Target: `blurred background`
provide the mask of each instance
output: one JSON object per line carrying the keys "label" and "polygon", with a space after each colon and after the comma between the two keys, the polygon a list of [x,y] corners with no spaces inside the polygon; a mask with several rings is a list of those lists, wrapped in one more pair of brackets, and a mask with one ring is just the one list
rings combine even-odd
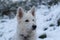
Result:
{"label": "blurred background", "polygon": [[34,7],[39,8],[40,5],[44,5],[48,7],[49,8],[53,5],[55,5],[59,3],[60,1],[60,0],[0,0],[0,19],[4,18],[8,18],[11,19],[15,17],[17,8],[20,6],[23,7],[27,12],[32,6],[36,6]]}

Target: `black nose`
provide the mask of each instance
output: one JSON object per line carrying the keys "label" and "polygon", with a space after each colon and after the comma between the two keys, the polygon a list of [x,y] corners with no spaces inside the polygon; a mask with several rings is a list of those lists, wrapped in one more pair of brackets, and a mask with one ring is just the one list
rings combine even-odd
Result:
{"label": "black nose", "polygon": [[27,39],[27,37],[23,37],[26,39]]}
{"label": "black nose", "polygon": [[36,25],[32,25],[32,29],[35,30],[37,26]]}

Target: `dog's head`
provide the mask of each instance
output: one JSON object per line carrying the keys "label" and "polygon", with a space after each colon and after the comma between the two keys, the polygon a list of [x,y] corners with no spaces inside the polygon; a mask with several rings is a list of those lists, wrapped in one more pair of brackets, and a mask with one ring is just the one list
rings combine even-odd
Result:
{"label": "dog's head", "polygon": [[25,30],[21,32],[23,32],[23,33],[27,31],[30,32],[36,29],[36,24],[35,11],[35,7],[31,7],[33,8],[27,12],[28,13],[24,12],[24,11],[20,6],[17,11],[17,17],[18,23],[21,29],[19,30]]}

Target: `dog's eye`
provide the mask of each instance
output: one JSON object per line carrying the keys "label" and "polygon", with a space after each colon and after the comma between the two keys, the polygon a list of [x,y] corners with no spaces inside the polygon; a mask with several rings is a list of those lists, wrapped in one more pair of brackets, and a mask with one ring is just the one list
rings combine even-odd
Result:
{"label": "dog's eye", "polygon": [[25,20],[25,22],[29,22],[29,20]]}
{"label": "dog's eye", "polygon": [[35,19],[31,20],[34,21],[34,20]]}
{"label": "dog's eye", "polygon": [[21,34],[19,35],[23,37],[25,35]]}

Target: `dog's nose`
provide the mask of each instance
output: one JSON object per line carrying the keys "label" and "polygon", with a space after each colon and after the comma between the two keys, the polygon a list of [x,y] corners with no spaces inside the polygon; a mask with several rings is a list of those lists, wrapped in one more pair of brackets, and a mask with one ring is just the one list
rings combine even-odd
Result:
{"label": "dog's nose", "polygon": [[27,37],[23,37],[26,39],[27,39]]}
{"label": "dog's nose", "polygon": [[37,26],[36,25],[32,25],[32,29],[35,30]]}

